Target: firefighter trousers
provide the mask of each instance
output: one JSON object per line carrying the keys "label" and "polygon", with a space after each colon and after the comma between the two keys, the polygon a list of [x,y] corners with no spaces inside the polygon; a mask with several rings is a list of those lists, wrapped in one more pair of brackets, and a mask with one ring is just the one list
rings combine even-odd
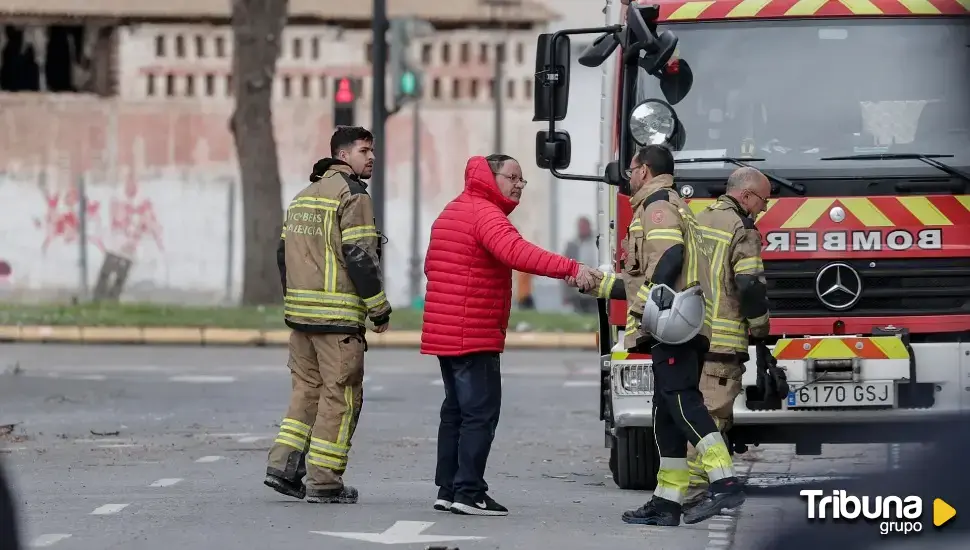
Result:
{"label": "firefighter trousers", "polygon": [[[740,358],[726,359],[707,360],[701,373],[699,386],[706,407],[723,438],[733,424],[733,404],[742,391],[741,377],[744,373]],[[701,459],[694,446],[689,444],[687,456],[690,478],[687,500],[692,500],[703,494],[710,485]]]}
{"label": "firefighter trousers", "polygon": [[273,445],[269,452],[267,473],[297,483],[306,475],[307,494],[343,488],[342,476],[347,466],[351,442],[356,429],[363,401],[362,391],[365,343],[363,334],[315,334],[293,331],[290,337],[288,366],[291,372],[292,390],[289,406]]}
{"label": "firefighter trousers", "polygon": [[711,482],[735,477],[733,463],[725,443],[706,407],[699,386],[703,352],[691,344],[673,346],[658,344],[652,350],[652,354],[655,389],[653,404],[653,423],[655,440],[660,457],[660,464],[654,497],[664,499],[682,505],[686,499],[690,477],[687,459],[688,443],[697,449],[704,471]]}

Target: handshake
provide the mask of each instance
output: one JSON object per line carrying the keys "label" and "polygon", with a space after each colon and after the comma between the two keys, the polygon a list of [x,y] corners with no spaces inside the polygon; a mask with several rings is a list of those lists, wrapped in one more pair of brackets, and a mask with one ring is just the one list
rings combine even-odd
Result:
{"label": "handshake", "polygon": [[596,289],[600,284],[604,276],[599,270],[592,268],[584,264],[580,264],[580,269],[575,277],[568,276],[564,279],[567,285],[577,288],[581,293],[587,293]]}

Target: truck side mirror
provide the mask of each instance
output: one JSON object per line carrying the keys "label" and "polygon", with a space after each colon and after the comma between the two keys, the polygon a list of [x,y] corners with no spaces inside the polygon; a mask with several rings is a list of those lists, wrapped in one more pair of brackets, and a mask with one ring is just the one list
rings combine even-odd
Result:
{"label": "truck side mirror", "polygon": [[566,117],[568,103],[570,56],[570,41],[568,36],[562,34],[557,38],[554,52],[552,46],[553,33],[546,33],[539,36],[537,42],[534,90],[534,116],[533,121],[561,121]]}
{"label": "truck side mirror", "polygon": [[620,39],[617,33],[604,33],[597,38],[583,53],[578,60],[581,65],[592,68],[600,66],[604,61],[610,57],[620,44]]}
{"label": "truck side mirror", "polygon": [[693,78],[692,71],[689,65],[685,59],[675,59],[670,61],[660,69],[658,77],[660,81],[660,88],[665,98],[671,105],[675,105],[686,97],[692,86]]}
{"label": "truck side mirror", "polygon": [[612,161],[607,164],[604,176],[604,182],[613,186],[620,186],[624,180],[622,172],[618,161]]}
{"label": "truck side mirror", "polygon": [[571,159],[571,140],[568,132],[558,130],[551,134],[547,131],[543,130],[536,133],[536,164],[541,169],[549,169],[562,170],[569,166]]}

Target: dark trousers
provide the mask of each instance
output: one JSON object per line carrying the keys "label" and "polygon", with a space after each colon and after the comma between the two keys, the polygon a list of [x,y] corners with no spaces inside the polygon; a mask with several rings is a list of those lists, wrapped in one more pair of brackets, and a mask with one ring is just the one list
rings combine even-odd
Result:
{"label": "dark trousers", "polygon": [[437,446],[438,451],[435,483],[440,488],[439,497],[478,499],[489,489],[484,477],[487,460],[499,419],[501,403],[501,384],[500,357],[498,353],[476,353],[457,357],[438,357],[445,391],[445,397],[441,407]]}
{"label": "dark trousers", "polygon": [[652,354],[655,389],[653,404],[653,422],[656,441],[660,456],[666,458],[686,458],[688,440],[695,448],[703,437],[718,430],[705,405],[703,396],[699,389],[700,374],[703,366],[703,350],[691,344],[675,346],[659,344],[652,349]]}

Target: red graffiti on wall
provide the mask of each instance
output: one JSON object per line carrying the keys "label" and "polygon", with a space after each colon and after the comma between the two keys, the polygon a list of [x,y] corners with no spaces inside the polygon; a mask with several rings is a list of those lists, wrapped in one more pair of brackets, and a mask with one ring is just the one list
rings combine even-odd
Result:
{"label": "red graffiti on wall", "polygon": [[134,254],[145,237],[149,237],[160,250],[164,250],[161,237],[162,228],[156,216],[153,203],[150,198],[139,197],[139,190],[137,184],[130,180],[125,186],[123,199],[112,199],[110,210],[110,226],[112,234],[122,237],[121,252],[129,256]]}
{"label": "red graffiti on wall", "polygon": [[[81,221],[79,211],[79,193],[75,187],[65,192],[52,192],[44,191],[46,212],[44,220],[34,218],[35,227],[44,231],[44,238],[41,251],[46,252],[49,246],[56,241],[67,243],[75,243],[80,239],[81,229]],[[88,220],[99,218],[101,207],[99,201],[88,201],[85,210]],[[87,240],[103,251],[105,246],[98,236],[88,235]]]}

